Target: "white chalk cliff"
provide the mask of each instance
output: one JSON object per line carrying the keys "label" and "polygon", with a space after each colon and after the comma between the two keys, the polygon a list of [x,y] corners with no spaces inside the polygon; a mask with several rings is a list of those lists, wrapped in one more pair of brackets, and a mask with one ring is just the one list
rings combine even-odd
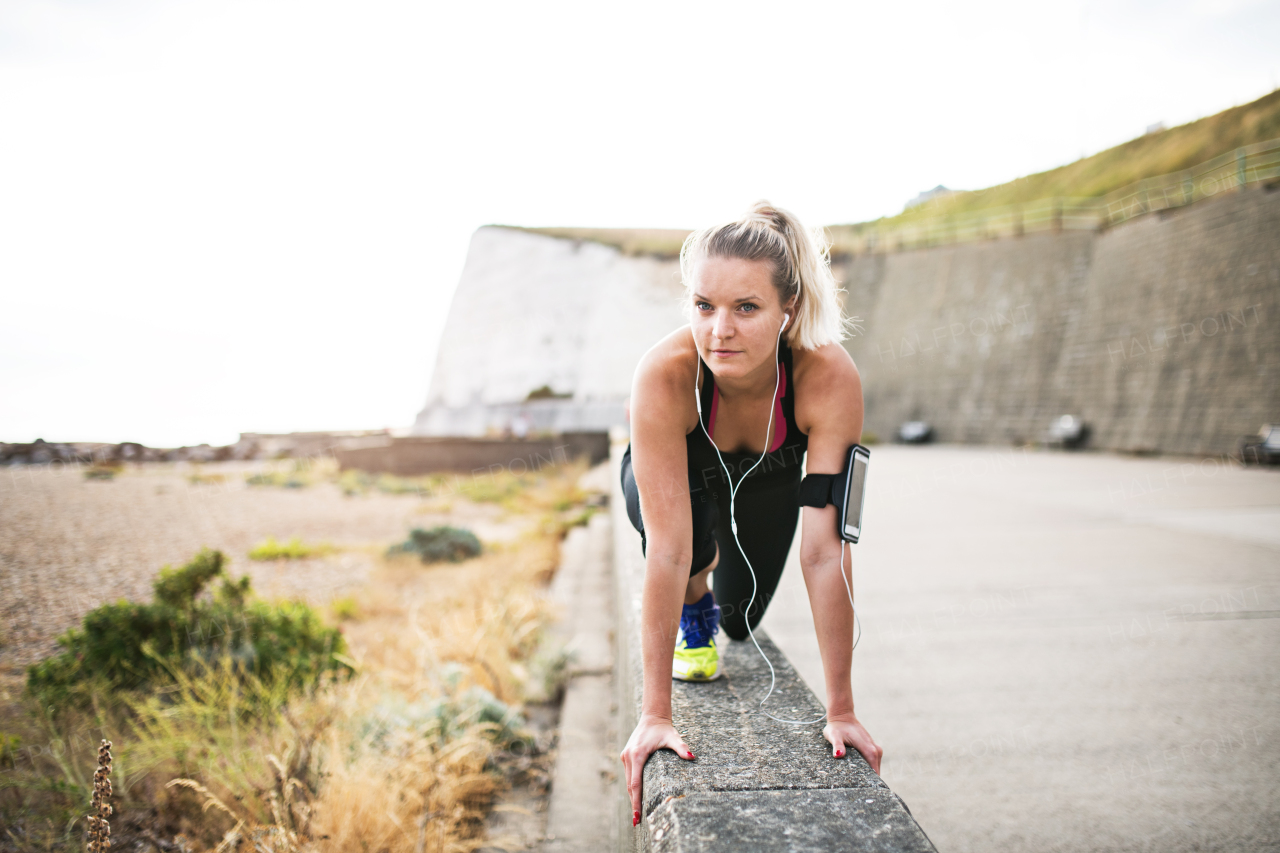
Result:
{"label": "white chalk cliff", "polygon": [[[664,335],[685,323],[680,307],[683,294],[676,261],[626,255],[609,246],[490,226],[479,229],[473,236],[464,268],[450,308],[426,402],[412,429],[416,435],[481,435],[505,430],[521,415],[537,430],[600,430],[625,423],[624,406],[638,358]],[[545,386],[563,398],[528,400],[529,393]]]}

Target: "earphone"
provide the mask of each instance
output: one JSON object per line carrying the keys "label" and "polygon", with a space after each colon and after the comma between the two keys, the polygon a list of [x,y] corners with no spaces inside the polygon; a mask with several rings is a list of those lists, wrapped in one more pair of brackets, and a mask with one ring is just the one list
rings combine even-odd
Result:
{"label": "earphone", "polygon": [[[770,411],[763,451],[760,458],[744,473],[736,486],[718,448],[703,422],[699,389],[702,361],[699,356],[698,372],[695,381],[695,402],[699,418],[699,423],[716,453],[729,485],[730,507],[730,527],[739,550],[752,578],[753,590],[744,612],[748,633],[754,645],[769,668],[771,681],[769,689],[759,705],[761,713],[775,721],[798,725],[810,725],[819,723],[826,719],[826,712],[815,720],[805,721],[790,720],[777,717],[764,710],[763,706],[771,694],[776,684],[776,672],[754,636],[748,615],[756,597],[757,583],[753,568],[738,538],[734,507],[737,490],[768,453],[768,446],[779,385],[783,367],[778,363],[773,396],[770,401]],[[853,645],[855,650],[861,636],[861,630],[852,593],[851,578],[845,575],[843,561],[845,542],[840,540],[840,573],[846,587],[857,630]],[[784,313],[784,320],[779,330],[775,344],[775,363],[780,349],[780,336],[790,320],[790,313]]]}

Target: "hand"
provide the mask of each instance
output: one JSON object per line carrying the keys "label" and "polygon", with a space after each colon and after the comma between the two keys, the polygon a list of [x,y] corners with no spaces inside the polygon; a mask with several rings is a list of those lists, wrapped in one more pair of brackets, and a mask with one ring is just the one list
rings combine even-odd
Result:
{"label": "hand", "polygon": [[633,827],[639,823],[640,817],[643,770],[650,753],[662,748],[668,748],[684,759],[692,761],[695,757],[676,731],[671,720],[642,716],[620,756],[625,768],[628,792],[633,808]]}
{"label": "hand", "polygon": [[873,771],[879,774],[883,751],[873,740],[867,731],[852,714],[828,717],[828,724],[824,727],[823,735],[832,744],[834,757],[843,758],[847,746],[852,746],[867,760]]}

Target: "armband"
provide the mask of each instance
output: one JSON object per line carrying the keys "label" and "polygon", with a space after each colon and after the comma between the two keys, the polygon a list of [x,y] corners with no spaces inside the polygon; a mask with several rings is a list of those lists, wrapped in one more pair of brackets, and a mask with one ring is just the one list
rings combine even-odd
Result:
{"label": "armband", "polygon": [[808,474],[801,482],[799,492],[799,505],[804,506],[824,507],[830,503],[836,503],[832,496],[832,489],[840,475],[832,474],[815,474]]}
{"label": "armband", "polygon": [[798,502],[800,506],[824,507],[830,504],[837,506],[836,520],[838,537],[855,544],[862,533],[862,513],[867,465],[870,451],[862,445],[854,444],[847,450],[844,470],[837,474],[808,474],[801,482],[798,494]]}

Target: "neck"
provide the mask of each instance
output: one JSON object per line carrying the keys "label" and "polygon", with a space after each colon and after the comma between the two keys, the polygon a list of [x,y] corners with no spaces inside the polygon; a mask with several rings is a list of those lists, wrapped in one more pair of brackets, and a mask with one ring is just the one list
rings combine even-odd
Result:
{"label": "neck", "polygon": [[[777,359],[768,359],[745,376],[732,378],[725,378],[713,374],[720,396],[725,399],[767,397],[772,398],[778,381],[778,371],[781,360],[780,355]],[[709,366],[704,366],[704,382],[706,378],[705,373],[711,373]]]}

